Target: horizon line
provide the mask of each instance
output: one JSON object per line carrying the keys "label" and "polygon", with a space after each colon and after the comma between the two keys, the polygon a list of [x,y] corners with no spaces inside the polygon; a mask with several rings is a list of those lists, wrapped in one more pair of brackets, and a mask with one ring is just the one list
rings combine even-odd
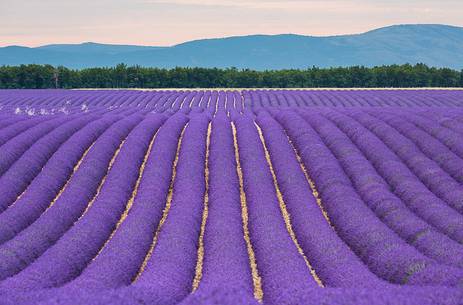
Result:
{"label": "horizon line", "polygon": [[90,41],[86,41],[71,43],[66,42],[58,43],[49,43],[37,45],[32,45],[4,44],[0,43],[0,48],[15,47],[29,48],[32,49],[56,45],[75,45],[75,46],[87,44],[107,45],[118,46],[128,46],[160,48],[169,48],[188,43],[207,40],[214,40],[243,37],[262,36],[281,36],[290,35],[307,37],[322,38],[346,36],[351,36],[360,35],[386,28],[402,26],[440,26],[460,28],[463,29],[463,25],[446,24],[438,23],[401,23],[397,24],[393,24],[372,28],[368,30],[360,32],[339,34],[323,35],[315,35],[299,33],[284,33],[268,34],[262,33],[224,36],[218,37],[207,37],[188,40],[174,44],[166,45],[131,44],[123,43],[102,42]]}

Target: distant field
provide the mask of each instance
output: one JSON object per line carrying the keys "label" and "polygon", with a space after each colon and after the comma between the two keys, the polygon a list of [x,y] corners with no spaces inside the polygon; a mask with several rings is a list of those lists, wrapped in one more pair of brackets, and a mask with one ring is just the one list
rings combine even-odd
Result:
{"label": "distant field", "polygon": [[0,104],[4,112],[8,110],[16,112],[26,108],[31,109],[42,110],[47,113],[60,109],[79,112],[83,106],[85,110],[101,108],[135,107],[158,112],[181,110],[186,113],[193,110],[203,112],[209,107],[217,108],[223,106],[226,113],[235,110],[241,113],[245,110],[252,111],[262,107],[305,107],[338,106],[356,107],[367,106],[422,106],[426,107],[437,106],[453,107],[463,105],[463,90],[443,89],[407,89],[403,90],[383,89],[320,89],[316,90],[296,89],[187,89],[150,90],[112,89],[98,90],[0,90]]}
{"label": "distant field", "polygon": [[285,90],[295,90],[318,91],[352,91],[375,90],[390,90],[394,91],[419,90],[457,90],[463,90],[463,88],[453,87],[430,87],[428,88],[418,87],[416,88],[113,88],[105,89],[93,88],[71,89],[74,90],[124,90],[147,91],[159,91],[182,90],[194,91],[203,90],[214,90],[233,91],[256,90],[268,90],[272,91]]}
{"label": "distant field", "polygon": [[17,305],[97,304],[266,305],[292,304],[459,305],[463,295],[463,90],[442,89],[268,90],[253,89],[231,90],[128,90],[0,90],[0,304]]}

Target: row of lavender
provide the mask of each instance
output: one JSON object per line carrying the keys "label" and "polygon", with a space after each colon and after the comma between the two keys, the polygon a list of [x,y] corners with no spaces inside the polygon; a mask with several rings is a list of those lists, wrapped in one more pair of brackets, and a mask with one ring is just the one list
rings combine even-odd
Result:
{"label": "row of lavender", "polygon": [[160,113],[136,107],[98,108],[87,113],[33,117],[3,114],[0,123],[0,293],[4,304],[254,304],[259,301],[269,304],[407,304],[457,304],[463,297],[463,115],[462,110],[403,108],[287,108],[265,107],[241,113],[220,103],[216,108]]}
{"label": "row of lavender", "polygon": [[405,90],[399,91],[387,90],[274,90],[212,91],[208,90],[190,91],[144,91],[102,90],[98,91],[48,90],[0,90],[0,104],[4,112],[14,113],[37,114],[84,112],[100,108],[111,109],[122,107],[136,107],[157,112],[174,112],[184,109],[211,109],[223,108],[229,111],[233,109],[241,113],[245,109],[254,110],[269,107],[360,107],[364,106],[391,107],[457,107],[463,104],[463,90]]}

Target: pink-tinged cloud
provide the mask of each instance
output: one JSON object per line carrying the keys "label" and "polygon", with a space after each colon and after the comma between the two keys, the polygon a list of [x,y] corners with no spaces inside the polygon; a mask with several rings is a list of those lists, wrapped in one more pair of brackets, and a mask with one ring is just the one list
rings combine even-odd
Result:
{"label": "pink-tinged cloud", "polygon": [[21,45],[34,46],[52,43],[78,43],[86,41],[109,43],[151,45],[171,45],[194,39],[263,33],[263,34],[293,33],[311,35],[330,35],[362,32],[387,25],[407,23],[437,23],[457,25],[463,25],[461,14],[463,10],[463,0],[413,0],[409,1],[391,0],[264,0],[121,0],[82,0],[78,1],[54,0],[31,1],[27,0],[0,0],[0,45]]}

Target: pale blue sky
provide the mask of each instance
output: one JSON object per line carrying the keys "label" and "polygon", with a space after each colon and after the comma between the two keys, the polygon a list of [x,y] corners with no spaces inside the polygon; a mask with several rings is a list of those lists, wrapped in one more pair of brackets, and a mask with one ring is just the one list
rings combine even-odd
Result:
{"label": "pale blue sky", "polygon": [[463,0],[442,0],[438,1],[424,0],[293,0],[286,1],[278,0],[126,0],[81,0],[77,1],[59,0],[0,0],[0,45],[21,45],[34,46],[52,43],[78,43],[88,41],[107,43],[151,45],[171,45],[194,39],[263,33],[267,34],[290,33],[313,35],[327,35],[362,32],[375,28],[393,24],[406,23],[440,23],[463,26]]}

